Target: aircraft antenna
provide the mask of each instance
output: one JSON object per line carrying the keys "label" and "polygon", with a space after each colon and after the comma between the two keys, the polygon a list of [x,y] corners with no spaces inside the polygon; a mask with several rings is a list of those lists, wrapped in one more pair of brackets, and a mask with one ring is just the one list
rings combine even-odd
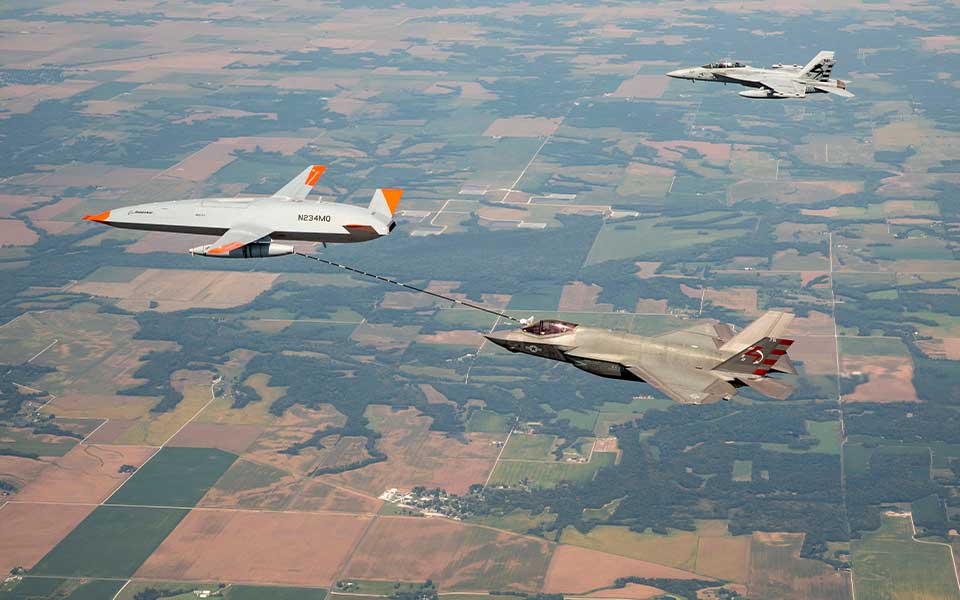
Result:
{"label": "aircraft antenna", "polygon": [[519,319],[504,313],[472,303],[417,287],[382,276],[371,273],[339,263],[316,256],[295,251],[294,254],[320,262],[334,267],[401,287],[417,292],[425,294],[449,301],[470,308],[482,311],[506,319],[519,323],[525,324],[526,319]]}

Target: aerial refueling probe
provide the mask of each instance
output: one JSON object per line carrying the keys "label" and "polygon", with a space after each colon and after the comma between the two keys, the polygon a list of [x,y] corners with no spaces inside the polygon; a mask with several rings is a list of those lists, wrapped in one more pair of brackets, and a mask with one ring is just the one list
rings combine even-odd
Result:
{"label": "aerial refueling probe", "polygon": [[339,263],[297,251],[294,254],[307,258],[338,268],[401,287],[417,292],[429,295],[461,305],[470,308],[478,310],[525,325],[527,321],[523,319],[519,319],[501,312],[455,298],[423,289],[385,277],[371,273]]}

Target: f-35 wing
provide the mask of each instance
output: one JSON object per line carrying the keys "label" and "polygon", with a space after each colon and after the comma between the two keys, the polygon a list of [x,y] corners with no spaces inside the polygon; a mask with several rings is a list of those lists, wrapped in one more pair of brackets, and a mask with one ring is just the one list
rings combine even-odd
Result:
{"label": "f-35 wing", "polygon": [[293,253],[293,246],[273,243],[269,237],[273,230],[258,225],[244,224],[232,227],[213,243],[191,249],[190,253],[214,257],[229,258],[255,258],[275,256],[280,256]]}
{"label": "f-35 wing", "polygon": [[855,96],[854,94],[841,87],[829,85],[815,85],[814,87],[818,90],[846,98],[850,98]]}
{"label": "f-35 wing", "polygon": [[736,394],[736,388],[729,383],[707,372],[683,369],[679,369],[674,365],[664,362],[660,364],[626,365],[629,371],[659,390],[678,403],[691,404],[707,404],[730,398]]}
{"label": "f-35 wing", "polygon": [[710,347],[718,348],[724,343],[734,336],[728,325],[705,322],[683,329],[671,331],[655,337],[661,341],[686,344],[691,346]]}

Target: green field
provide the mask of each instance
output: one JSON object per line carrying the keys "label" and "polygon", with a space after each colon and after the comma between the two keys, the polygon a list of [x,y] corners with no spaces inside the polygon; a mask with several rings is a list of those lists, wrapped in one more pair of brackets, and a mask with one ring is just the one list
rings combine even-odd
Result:
{"label": "green field", "polygon": [[740,482],[748,482],[752,480],[752,461],[748,460],[735,460],[733,464],[732,473],[732,480]]}
{"label": "green field", "polygon": [[538,515],[532,515],[529,510],[518,509],[503,515],[490,515],[479,517],[471,518],[470,522],[500,529],[504,529],[521,533],[527,533],[529,530],[538,528],[542,525],[551,523],[556,520],[556,515],[552,513],[545,513]]}
{"label": "green field", "polygon": [[818,440],[818,444],[810,450],[816,452],[830,454],[839,454],[840,450],[840,421],[806,421],[808,434]]}
{"label": "green field", "polygon": [[144,268],[115,266],[101,266],[83,280],[86,282],[109,283],[126,283],[131,281],[146,270]]}
{"label": "green field", "polygon": [[342,583],[343,587],[337,587],[336,590],[342,593],[357,594],[363,594],[375,596],[387,596],[396,593],[416,592],[422,588],[421,583],[350,579],[344,579],[337,582],[338,586]]}
{"label": "green field", "polygon": [[226,596],[227,600],[259,600],[267,598],[271,600],[323,600],[327,594],[326,590],[322,588],[271,587],[267,586],[232,585],[227,590]]}
{"label": "green field", "polygon": [[236,459],[236,455],[216,449],[204,448],[187,448],[165,447],[152,459],[137,471],[106,503],[111,504],[129,504],[163,506],[193,507],[217,481]]}
{"label": "green field", "polygon": [[840,349],[841,355],[876,355],[909,356],[909,351],[902,341],[898,338],[882,337],[842,337],[840,340]]}
{"label": "green field", "polygon": [[662,220],[647,219],[640,221],[604,225],[593,244],[586,261],[587,265],[613,260],[654,256],[659,252],[710,244],[722,240],[731,239],[745,235],[747,231],[743,229],[719,229],[706,226],[700,229],[677,229],[667,226],[656,226],[665,224]]}
{"label": "green field", "polygon": [[162,509],[135,507],[100,506],[96,509],[41,560],[30,572],[34,575],[101,577],[129,577],[139,568],[189,511],[180,509]]}
{"label": "green field", "polygon": [[530,487],[553,488],[561,481],[587,481],[593,478],[596,471],[602,467],[612,465],[616,458],[616,453],[596,452],[589,463],[578,464],[553,462],[519,461],[498,461],[490,480],[490,485],[502,485],[515,487],[524,483]]}
{"label": "green field", "polygon": [[557,439],[555,435],[542,435],[512,434],[509,439],[501,457],[502,459],[523,460],[554,460],[551,451]]}
{"label": "green field", "polygon": [[466,425],[466,431],[471,432],[494,433],[505,433],[509,431],[511,422],[514,418],[484,410],[480,410],[472,413]]}
{"label": "green field", "polygon": [[275,467],[241,459],[233,463],[230,467],[216,483],[216,489],[231,493],[266,487],[281,480],[287,473]]}
{"label": "green field", "polygon": [[857,597],[883,600],[960,599],[960,595],[949,547],[942,545],[917,542],[912,539],[912,528],[909,518],[885,515],[881,527],[876,531],[865,534],[862,539],[853,542],[853,575]]}
{"label": "green field", "polygon": [[64,455],[76,445],[80,440],[75,438],[66,437],[38,436],[33,434],[30,430],[21,428],[0,427],[0,450],[7,450],[27,454],[33,454],[44,457],[59,457]]}
{"label": "green field", "polygon": [[121,579],[105,580],[88,580],[53,578],[34,578],[28,577],[18,582],[12,582],[5,584],[0,584],[0,600],[45,600],[53,598],[59,600],[98,600],[111,599],[124,584],[125,580]]}
{"label": "green field", "polygon": [[[146,581],[134,581],[125,587],[116,600],[138,600],[142,598],[163,598],[167,600],[194,600],[198,597],[193,591],[202,590],[216,591],[221,584],[206,582],[168,582]],[[159,592],[162,596],[156,596],[154,592]]]}

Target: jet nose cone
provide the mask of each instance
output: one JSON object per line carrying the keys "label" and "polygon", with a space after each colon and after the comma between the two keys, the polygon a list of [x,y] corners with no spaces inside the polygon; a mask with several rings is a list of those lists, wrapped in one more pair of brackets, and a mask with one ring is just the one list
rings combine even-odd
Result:
{"label": "jet nose cone", "polygon": [[499,335],[494,333],[488,334],[484,334],[484,337],[495,344],[509,350],[509,334],[505,332]]}
{"label": "jet nose cone", "polygon": [[686,70],[682,69],[679,69],[666,73],[666,76],[673,78],[683,78]]}
{"label": "jet nose cone", "polygon": [[87,215],[83,217],[83,220],[99,222],[104,222],[108,221],[110,217],[111,211],[107,211],[94,215]]}

